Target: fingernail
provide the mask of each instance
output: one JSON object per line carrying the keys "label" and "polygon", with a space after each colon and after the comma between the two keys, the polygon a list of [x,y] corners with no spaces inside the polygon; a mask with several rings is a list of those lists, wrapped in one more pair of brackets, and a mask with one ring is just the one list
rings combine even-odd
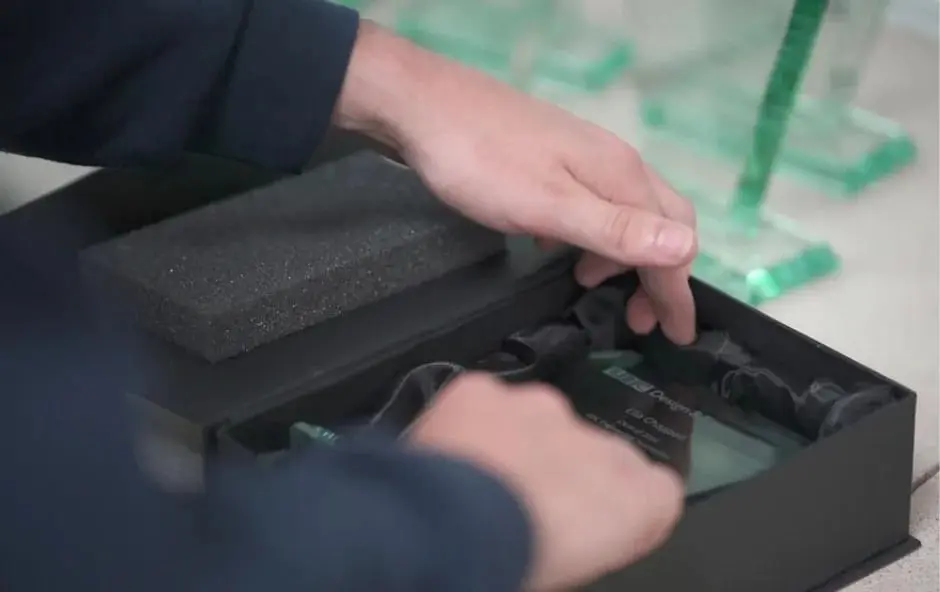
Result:
{"label": "fingernail", "polygon": [[666,259],[663,263],[672,264],[677,264],[684,263],[690,255],[693,250],[695,242],[695,234],[691,229],[684,225],[676,223],[668,223],[663,225],[656,239],[656,246],[659,253]]}

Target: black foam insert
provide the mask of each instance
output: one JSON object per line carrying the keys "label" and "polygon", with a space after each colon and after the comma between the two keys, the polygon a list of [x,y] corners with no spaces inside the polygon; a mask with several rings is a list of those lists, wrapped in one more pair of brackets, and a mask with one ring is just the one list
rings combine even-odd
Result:
{"label": "black foam insert", "polygon": [[212,362],[229,358],[315,324],[505,251],[505,237],[464,219],[438,202],[412,171],[373,153],[360,153],[301,175],[195,210],[89,248],[82,253],[83,268],[95,287],[127,306],[136,323]]}

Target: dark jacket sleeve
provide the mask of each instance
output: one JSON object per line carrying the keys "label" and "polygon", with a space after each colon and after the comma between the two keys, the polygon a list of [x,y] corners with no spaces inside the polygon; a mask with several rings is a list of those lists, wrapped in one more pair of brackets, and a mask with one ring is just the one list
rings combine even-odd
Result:
{"label": "dark jacket sleeve", "polygon": [[322,0],[6,0],[0,4],[0,150],[78,164],[101,166],[150,165],[175,159],[187,151],[249,162],[280,170],[296,170],[306,162],[328,126],[357,33],[358,19],[356,12]]}
{"label": "dark jacket sleeve", "polygon": [[[194,590],[208,592],[323,590],[360,592],[465,591],[507,592],[518,587],[528,560],[530,534],[522,508],[502,485],[474,468],[449,459],[407,452],[390,444],[361,443],[334,450],[313,451],[277,467],[211,466],[203,494],[168,494],[151,483],[139,468],[134,435],[123,395],[157,377],[124,334],[92,324],[80,305],[68,258],[55,253],[56,229],[32,229],[33,237],[6,236],[0,219],[0,589],[13,592],[40,590]],[[357,30],[356,13],[316,0],[8,0],[0,3],[0,149],[82,164],[114,166],[163,163],[188,152],[200,152],[286,170],[302,167],[328,124]]]}
{"label": "dark jacket sleeve", "polygon": [[53,590],[164,592],[170,590],[209,592],[308,591],[353,592],[510,592],[518,589],[528,563],[530,530],[523,510],[505,488],[483,472],[454,460],[407,451],[391,442],[354,442],[345,447],[310,450],[273,466],[211,464],[203,489],[194,493],[168,493],[140,467],[147,465],[123,394],[138,392],[158,377],[129,337],[112,323],[93,322],[80,301],[71,268],[49,248],[51,229],[42,240],[11,246],[0,217],[0,470],[0,588],[6,592]]}

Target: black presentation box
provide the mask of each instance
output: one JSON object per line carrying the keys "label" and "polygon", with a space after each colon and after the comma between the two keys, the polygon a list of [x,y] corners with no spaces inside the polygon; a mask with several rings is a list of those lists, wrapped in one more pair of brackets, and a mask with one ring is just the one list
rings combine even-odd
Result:
{"label": "black presentation box", "polygon": [[[891,391],[892,400],[835,433],[815,440],[785,461],[755,477],[690,502],[677,529],[665,546],[644,560],[588,587],[594,591],[789,592],[838,589],[916,549],[919,543],[908,534],[916,394],[709,287],[693,281],[701,325],[723,331],[775,371],[806,383],[822,378],[839,384],[876,384]],[[382,403],[374,398],[403,372],[418,364],[442,359],[466,364],[497,349],[508,334],[554,319],[580,296],[571,276],[572,254],[543,254],[524,240],[512,241],[507,259],[485,262],[331,320],[220,364],[208,364],[155,339],[147,344],[164,380],[143,396],[153,423],[202,453],[242,459],[284,447],[287,428],[298,420],[327,425],[366,414]],[[153,173],[102,172],[0,219],[27,229],[50,228],[76,200],[94,205],[110,224],[75,239],[77,249],[175,213],[154,190]],[[263,173],[196,163],[164,170],[160,186],[173,191],[177,211],[270,181]],[[134,209],[129,198],[120,204],[121,211],[107,207],[121,193],[139,196]]]}
{"label": "black presentation box", "polygon": [[[838,432],[817,441],[769,471],[689,504],[679,527],[665,546],[647,559],[589,587],[593,591],[786,592],[839,589],[916,549],[920,544],[908,534],[915,405],[912,392],[771,319],[757,311],[697,281],[693,283],[701,325],[721,329],[783,374],[813,380],[818,377],[844,384],[875,383],[892,388],[894,400]],[[298,420],[331,425],[353,417],[381,401],[363,401],[357,395],[380,392],[400,374],[420,363],[444,359],[466,364],[495,349],[506,334],[555,316],[580,293],[571,280],[570,259],[539,261],[522,244],[512,248],[518,267],[497,273],[450,277],[428,291],[418,290],[396,302],[387,302],[341,320],[312,339],[360,360],[321,374],[301,389],[244,407],[220,429],[219,452],[239,456],[262,454],[283,447],[289,426]],[[375,321],[393,313],[397,322],[386,330],[377,330]]]}

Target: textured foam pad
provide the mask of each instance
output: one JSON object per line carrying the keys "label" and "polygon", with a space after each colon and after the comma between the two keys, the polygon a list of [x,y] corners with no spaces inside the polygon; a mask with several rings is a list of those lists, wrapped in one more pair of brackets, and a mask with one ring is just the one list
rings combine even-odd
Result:
{"label": "textured foam pad", "polygon": [[246,193],[94,246],[82,253],[83,267],[94,288],[105,289],[126,303],[138,324],[212,362],[227,358],[504,251],[505,237],[467,221],[439,203],[422,184],[414,172],[372,153],[362,152],[306,174]]}

